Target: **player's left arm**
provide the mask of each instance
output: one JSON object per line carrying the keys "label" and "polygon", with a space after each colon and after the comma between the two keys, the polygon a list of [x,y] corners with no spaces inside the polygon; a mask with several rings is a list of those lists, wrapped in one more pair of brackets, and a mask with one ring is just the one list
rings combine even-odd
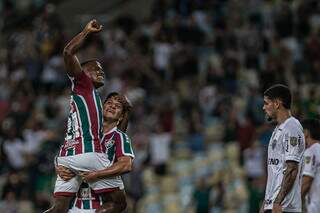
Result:
{"label": "player's left arm", "polygon": [[123,156],[118,158],[117,162],[116,162],[112,165],[109,167],[102,170],[95,171],[89,172],[82,172],[79,174],[83,179],[84,180],[88,182],[96,181],[97,180],[112,177],[122,175],[131,171],[132,169],[132,157],[128,156]]}
{"label": "player's left arm", "polygon": [[286,161],[286,169],[284,173],[284,176],[282,181],[281,188],[274,202],[274,204],[282,205],[281,204],[282,202],[286,196],[291,190],[293,186],[297,176],[299,169],[299,163],[295,161]]}

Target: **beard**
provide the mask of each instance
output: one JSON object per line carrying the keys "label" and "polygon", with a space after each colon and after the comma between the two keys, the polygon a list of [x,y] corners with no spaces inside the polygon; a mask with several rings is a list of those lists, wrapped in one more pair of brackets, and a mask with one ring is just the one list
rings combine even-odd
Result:
{"label": "beard", "polygon": [[271,116],[270,116],[266,114],[265,117],[266,122],[269,124],[273,125],[277,125],[277,123],[276,119]]}

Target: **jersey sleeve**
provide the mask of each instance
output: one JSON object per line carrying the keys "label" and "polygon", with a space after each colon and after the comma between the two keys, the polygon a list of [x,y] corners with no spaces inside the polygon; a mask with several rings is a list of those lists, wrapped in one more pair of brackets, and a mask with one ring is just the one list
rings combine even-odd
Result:
{"label": "jersey sleeve", "polygon": [[135,158],[132,147],[131,140],[128,136],[127,134],[123,133],[119,133],[118,135],[117,133],[116,144],[115,142],[116,150],[116,158],[118,158],[124,156],[130,156],[131,158]]}
{"label": "jersey sleeve", "polygon": [[72,91],[77,94],[80,94],[86,92],[90,92],[94,89],[93,84],[90,78],[82,71],[81,74],[75,77],[71,77],[69,76],[70,79],[72,84]]}
{"label": "jersey sleeve", "polygon": [[304,136],[302,131],[298,128],[288,128],[285,132],[284,142],[285,150],[285,161],[294,161],[299,162],[301,161],[304,150]]}
{"label": "jersey sleeve", "polygon": [[314,153],[309,149],[307,149],[304,155],[304,162],[303,175],[314,177],[315,177],[316,171],[316,157]]}

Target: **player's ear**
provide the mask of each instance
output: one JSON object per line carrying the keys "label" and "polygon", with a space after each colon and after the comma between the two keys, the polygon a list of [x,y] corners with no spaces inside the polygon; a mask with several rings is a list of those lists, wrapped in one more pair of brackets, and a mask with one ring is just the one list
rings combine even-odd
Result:
{"label": "player's ear", "polygon": [[282,103],[281,100],[277,99],[275,99],[274,102],[276,109],[279,109]]}

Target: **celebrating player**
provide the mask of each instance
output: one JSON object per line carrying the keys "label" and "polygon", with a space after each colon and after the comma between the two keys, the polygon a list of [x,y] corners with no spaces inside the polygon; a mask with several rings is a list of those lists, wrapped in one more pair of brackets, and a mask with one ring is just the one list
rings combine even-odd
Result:
{"label": "celebrating player", "polygon": [[320,151],[320,121],[316,119],[307,119],[301,122],[304,129],[305,140],[307,148],[304,154],[304,164],[302,184],[302,201],[304,201],[306,209],[308,213],[316,213],[320,211]]}
{"label": "celebrating player", "polygon": [[303,154],[305,146],[303,131],[302,127],[299,121],[291,115],[291,93],[287,86],[281,85],[275,85],[264,91],[264,104],[263,109],[265,112],[267,120],[276,125],[269,142],[268,149],[268,159],[267,163],[268,173],[265,195],[265,199],[259,213],[268,212],[276,213],[283,212],[301,212],[301,169],[303,158]]}
{"label": "celebrating player", "polygon": [[[68,117],[67,131],[64,143],[60,150],[59,154],[56,159],[56,164],[64,166],[76,172],[83,171],[93,171],[106,168],[110,163],[103,151],[100,141],[102,134],[103,125],[102,104],[96,89],[104,85],[104,74],[101,66],[99,62],[95,60],[90,60],[80,64],[78,59],[75,55],[88,35],[102,31],[102,26],[98,24],[96,20],[92,20],[86,25],[84,29],[69,42],[64,49],[63,55],[67,73],[72,83],[72,91],[70,103],[70,113]],[[67,181],[64,180],[58,176],[55,184],[54,195],[54,206],[46,212],[67,212],[69,205],[71,199],[79,189],[82,180],[79,175]],[[93,190],[103,190],[109,187],[102,179],[93,183],[89,183]]]}
{"label": "celebrating player", "polygon": [[[90,172],[84,172],[80,174],[85,182],[93,182],[102,179],[107,180],[109,187],[102,192],[98,190],[98,194],[89,188],[87,184],[82,186],[77,194],[76,199],[72,203],[73,208],[69,212],[79,212],[82,210],[95,212],[95,208],[99,212],[123,212],[126,208],[126,201],[123,182],[122,181],[120,175],[130,171],[132,167],[132,160],[134,156],[131,145],[131,141],[125,132],[127,128],[129,114],[131,107],[129,103],[124,96],[116,93],[109,94],[104,103],[104,122],[103,126],[104,134],[102,142],[104,148],[103,149],[111,163],[110,167],[101,170]],[[58,173],[63,179],[67,180],[76,175],[66,168],[60,166],[56,168]]]}

